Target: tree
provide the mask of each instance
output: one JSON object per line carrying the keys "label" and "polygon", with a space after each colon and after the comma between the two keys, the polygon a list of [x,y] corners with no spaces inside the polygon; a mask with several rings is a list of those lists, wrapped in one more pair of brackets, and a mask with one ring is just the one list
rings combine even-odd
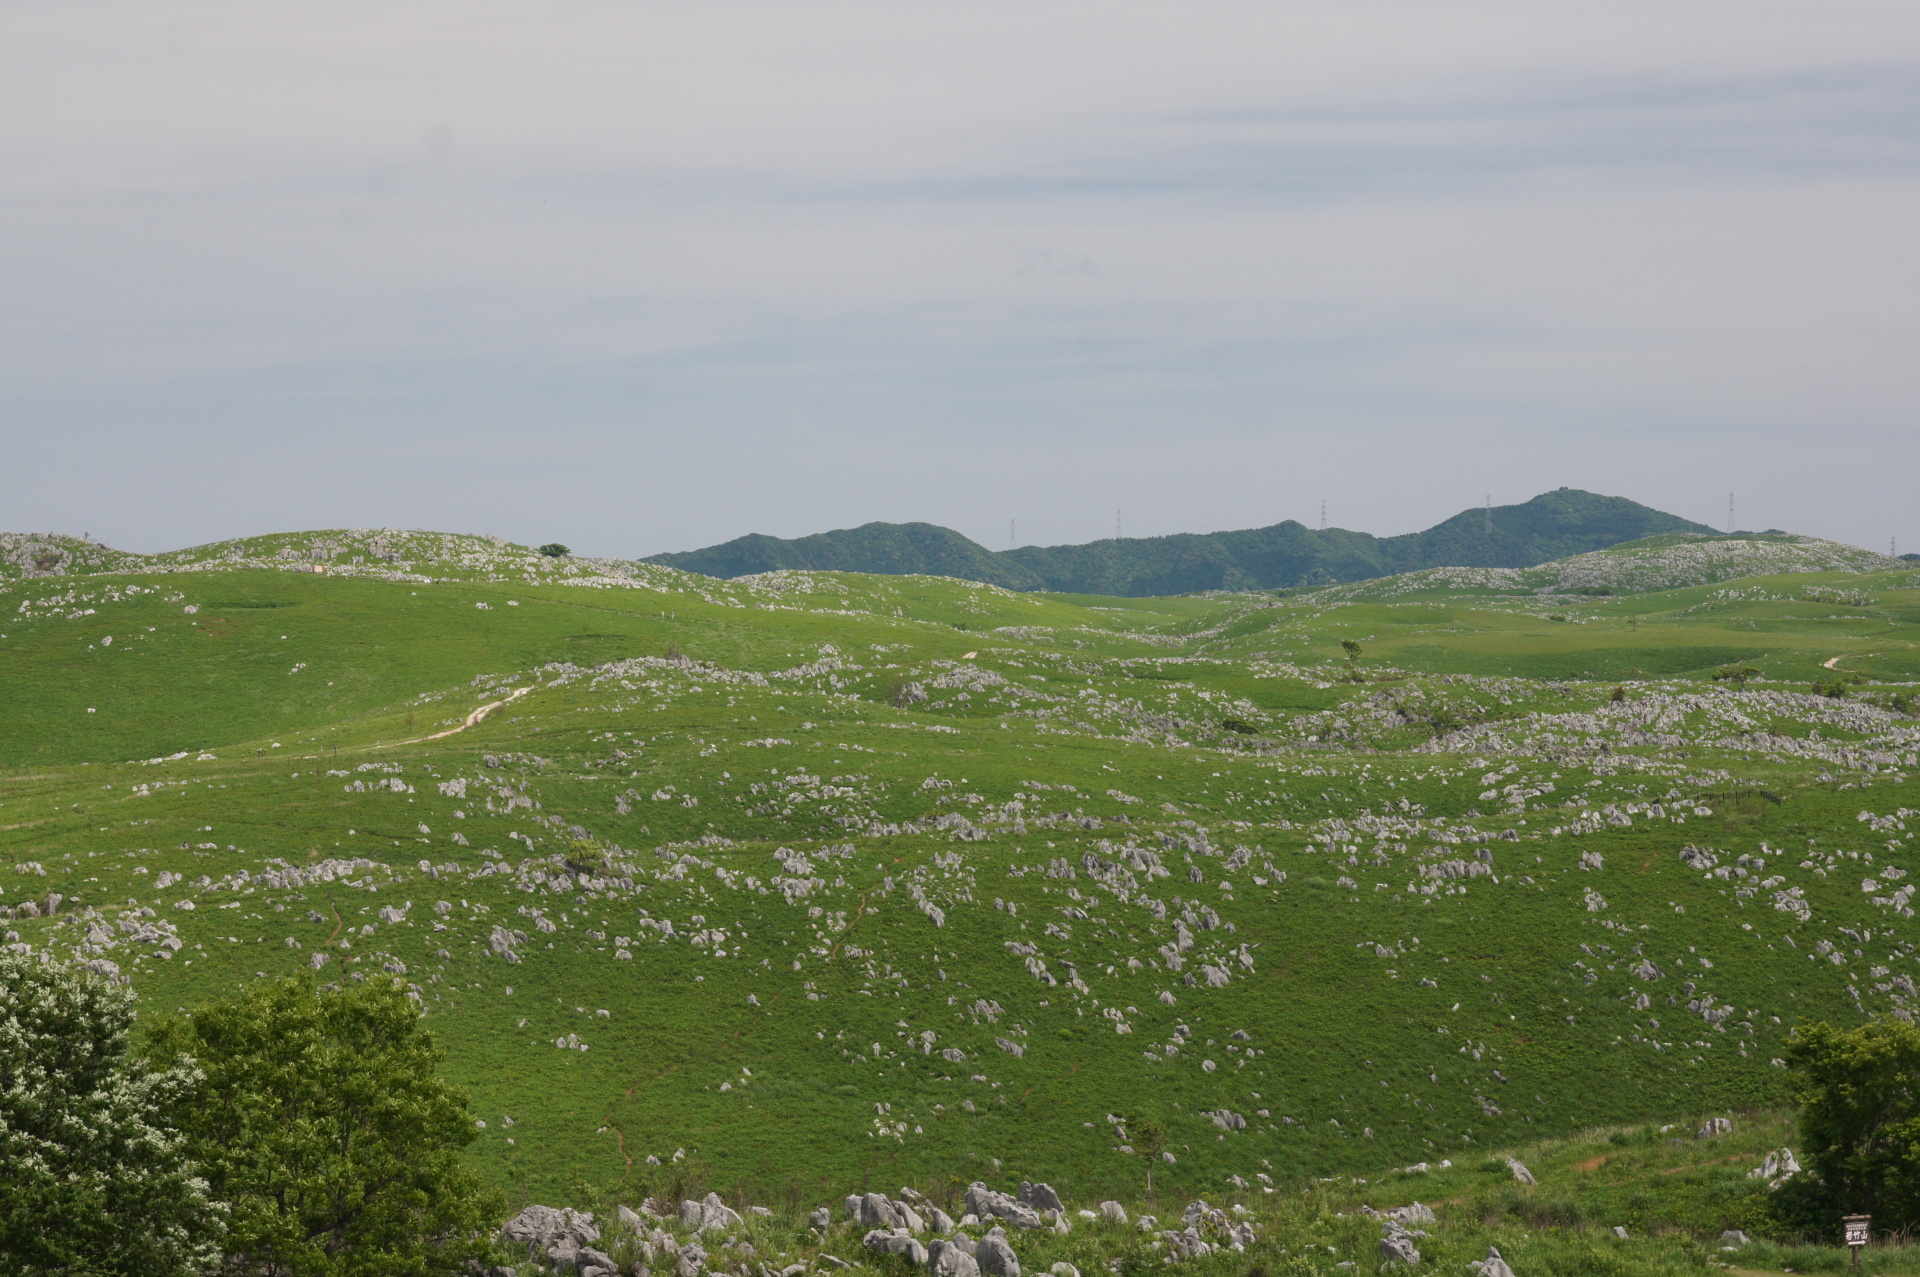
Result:
{"label": "tree", "polygon": [[[1823,1022],[1795,1030],[1785,1056],[1802,1083],[1800,1126],[1809,1175],[1816,1181],[1828,1225],[1841,1213],[1872,1214],[1876,1228],[1905,1229],[1920,1224],[1920,1027],[1888,1016],[1846,1032]],[[1802,1185],[1795,1192],[1804,1202],[1809,1186]]]}
{"label": "tree", "polygon": [[1748,665],[1733,665],[1716,669],[1711,676],[1714,680],[1734,683],[1736,687],[1743,687],[1749,680],[1760,676],[1762,672],[1759,668]]}
{"label": "tree", "polygon": [[212,1004],[165,1024],[155,1040],[162,1051],[198,1057],[207,1078],[202,1094],[181,1120],[192,1150],[205,1167],[215,1195],[231,1203],[227,1271],[261,1277],[376,1277],[467,1272],[467,1261],[487,1256],[487,1235],[504,1208],[460,1162],[459,1152],[476,1137],[465,1097],[434,1074],[440,1056],[402,982],[380,975],[358,986],[318,991],[303,977],[262,982],[234,1001]]}
{"label": "tree", "polygon": [[184,1139],[164,1119],[170,1106],[193,1091],[201,1076],[188,1059],[159,1070],[128,1054],[135,997],[107,976],[58,963],[45,954],[0,951],[0,1169],[0,1272],[154,1275],[197,1273],[218,1255],[222,1213],[187,1155]]}
{"label": "tree", "polygon": [[543,555],[556,558],[569,556],[571,552],[568,546],[558,543],[549,543],[538,547],[538,552]]}
{"label": "tree", "polygon": [[1347,657],[1350,661],[1357,660],[1363,651],[1361,645],[1357,640],[1347,639],[1341,639],[1340,644]]}
{"label": "tree", "polygon": [[1137,1116],[1128,1118],[1121,1126],[1130,1147],[1147,1161],[1147,1193],[1151,1200],[1153,1195],[1152,1180],[1155,1160],[1167,1143],[1167,1132],[1161,1124],[1146,1118]]}

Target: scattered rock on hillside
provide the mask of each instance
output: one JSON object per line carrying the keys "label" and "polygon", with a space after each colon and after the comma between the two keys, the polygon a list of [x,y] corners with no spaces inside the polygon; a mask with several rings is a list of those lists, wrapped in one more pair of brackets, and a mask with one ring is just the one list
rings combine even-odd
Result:
{"label": "scattered rock on hillside", "polygon": [[953,1241],[937,1238],[929,1248],[929,1265],[931,1277],[978,1277],[979,1267],[974,1256],[963,1249]]}
{"label": "scattered rock on hillside", "polygon": [[529,1205],[502,1227],[501,1235],[507,1242],[525,1245],[530,1258],[550,1258],[556,1252],[574,1256],[601,1237],[591,1214],[540,1205]]}
{"label": "scattered rock on hillside", "polygon": [[992,1217],[1004,1219],[1023,1229],[1034,1229],[1042,1226],[1043,1221],[1037,1211],[1009,1195],[992,1190],[980,1182],[974,1182],[967,1190],[965,1199],[968,1211],[982,1221]]}
{"label": "scattered rock on hillside", "polygon": [[1750,1244],[1750,1238],[1742,1230],[1735,1229],[1724,1231],[1720,1239],[1724,1247],[1732,1248],[1743,1247]]}
{"label": "scattered rock on hillside", "polygon": [[1101,1214],[1106,1220],[1125,1225],[1128,1221],[1128,1217],[1122,1205],[1116,1201],[1109,1200],[1101,1203],[1099,1209]]}
{"label": "scattered rock on hillside", "polygon": [[1748,1178],[1768,1180],[1770,1188],[1777,1188],[1789,1177],[1800,1172],[1801,1168],[1792,1150],[1785,1147],[1768,1152],[1762,1165],[1748,1173]]}
{"label": "scattered rock on hillside", "polygon": [[997,1226],[977,1243],[974,1259],[980,1273],[996,1277],[1020,1277],[1021,1270],[1017,1256],[1005,1238],[1003,1229]]}
{"label": "scattered rock on hillside", "polygon": [[1398,1263],[1416,1267],[1421,1261],[1421,1256],[1411,1235],[1390,1222],[1379,1243],[1382,1263]]}
{"label": "scattered rock on hillside", "polygon": [[1470,1261],[1468,1266],[1478,1272],[1481,1277],[1514,1277],[1513,1270],[1501,1256],[1496,1247],[1490,1246],[1487,1256],[1484,1260]]}
{"label": "scattered rock on hillside", "polygon": [[1057,1193],[1050,1185],[1043,1183],[1034,1184],[1022,1181],[1018,1193],[1018,1201],[1039,1210],[1064,1211],[1065,1207]]}
{"label": "scattered rock on hillside", "polygon": [[1436,1222],[1435,1217],[1430,1208],[1416,1201],[1412,1205],[1389,1209],[1385,1214],[1391,1219],[1404,1225],[1432,1224]]}
{"label": "scattered rock on hillside", "polygon": [[1527,1167],[1519,1160],[1509,1158],[1507,1162],[1508,1167],[1515,1179],[1523,1184],[1530,1185],[1536,1184],[1537,1180]]}
{"label": "scattered rock on hillside", "polygon": [[817,1231],[825,1233],[831,1226],[831,1215],[830,1208],[823,1206],[811,1212],[809,1216],[809,1226]]}
{"label": "scattered rock on hillside", "polygon": [[1733,1129],[1733,1124],[1729,1119],[1718,1117],[1709,1120],[1698,1130],[1696,1138],[1711,1138],[1730,1133]]}
{"label": "scattered rock on hillside", "polygon": [[876,1229],[867,1233],[862,1240],[866,1249],[877,1254],[904,1255],[916,1266],[928,1262],[929,1252],[904,1229]]}

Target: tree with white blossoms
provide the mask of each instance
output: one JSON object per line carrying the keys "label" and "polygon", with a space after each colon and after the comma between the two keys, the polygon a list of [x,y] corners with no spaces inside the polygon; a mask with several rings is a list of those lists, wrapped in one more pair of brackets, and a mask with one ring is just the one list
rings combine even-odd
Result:
{"label": "tree with white blossoms", "polygon": [[184,1138],[166,1122],[166,1112],[198,1086],[202,1076],[190,1060],[158,1069],[129,1054],[135,995],[109,978],[58,961],[47,954],[0,951],[0,1272],[163,1277],[200,1272],[218,1257],[225,1213],[186,1154]]}

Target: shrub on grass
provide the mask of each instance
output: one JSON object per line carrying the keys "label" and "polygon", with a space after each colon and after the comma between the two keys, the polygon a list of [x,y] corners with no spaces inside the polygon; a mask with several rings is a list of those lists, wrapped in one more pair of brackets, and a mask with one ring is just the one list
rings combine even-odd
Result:
{"label": "shrub on grass", "polygon": [[348,989],[319,991],[301,977],[262,982],[231,1001],[214,1003],[162,1025],[155,1042],[162,1057],[198,1059],[206,1077],[200,1097],[178,1115],[191,1151],[205,1169],[214,1196],[230,1203],[227,1272],[308,1277],[374,1277],[387,1274],[463,1274],[489,1254],[488,1236],[505,1209],[459,1160],[476,1131],[464,1096],[435,1076],[439,1055],[401,981],[378,975]]}
{"label": "shrub on grass", "polygon": [[196,1088],[201,1076],[190,1059],[159,1069],[129,1055],[134,994],[100,975],[55,962],[45,955],[0,951],[0,1169],[0,1271],[11,1273],[74,1273],[158,1277],[199,1272],[217,1256],[222,1219],[179,1134],[165,1119],[166,1109]]}
{"label": "shrub on grass", "polygon": [[1831,1232],[1839,1213],[1871,1214],[1878,1230],[1909,1230],[1920,1224],[1920,1026],[1887,1016],[1846,1032],[1823,1022],[1798,1028],[1787,1046],[1787,1060],[1801,1081],[1803,1109],[1800,1123],[1807,1169],[1776,1192],[1776,1215],[1786,1224],[1810,1232]]}

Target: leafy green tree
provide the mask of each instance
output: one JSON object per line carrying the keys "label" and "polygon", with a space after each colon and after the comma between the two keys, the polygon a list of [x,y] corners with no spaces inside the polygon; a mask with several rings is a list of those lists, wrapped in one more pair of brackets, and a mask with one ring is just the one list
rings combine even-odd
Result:
{"label": "leafy green tree", "polygon": [[218,1197],[231,1203],[227,1271],[252,1277],[382,1277],[463,1273],[490,1250],[487,1237],[504,1208],[460,1161],[460,1151],[476,1137],[466,1098],[435,1075],[438,1052],[402,982],[380,975],[343,990],[316,990],[308,979],[287,978],[255,985],[236,1000],[209,1005],[164,1025],[155,1041],[164,1052],[198,1058],[207,1078],[202,1094],[181,1121]]}
{"label": "leafy green tree", "polygon": [[1357,660],[1362,652],[1362,646],[1358,641],[1350,639],[1341,639],[1340,644],[1347,657],[1350,661]]}
{"label": "leafy green tree", "polygon": [[1145,1159],[1147,1167],[1147,1192],[1150,1199],[1153,1194],[1152,1181],[1155,1162],[1168,1141],[1168,1133],[1163,1125],[1145,1117],[1136,1116],[1127,1118],[1121,1127],[1129,1145],[1136,1153]]}
{"label": "leafy green tree", "polygon": [[538,552],[543,555],[556,558],[569,556],[571,552],[568,546],[558,543],[548,543],[538,547]]}
{"label": "leafy green tree", "polygon": [[[1801,1082],[1801,1131],[1807,1168],[1824,1200],[1827,1222],[1842,1213],[1872,1214],[1876,1229],[1909,1229],[1920,1224],[1920,1027],[1888,1016],[1846,1031],[1823,1022],[1796,1029],[1785,1056]],[[1794,1194],[1805,1200],[1809,1186],[1801,1185]]]}
{"label": "leafy green tree", "polygon": [[166,1110],[194,1089],[201,1076],[189,1059],[159,1070],[128,1054],[134,998],[130,990],[99,974],[56,962],[45,955],[0,951],[0,1273],[75,1273],[159,1277],[199,1272],[218,1256],[222,1214],[189,1159],[182,1136],[165,1123]]}
{"label": "leafy green tree", "polygon": [[1732,682],[1737,687],[1743,687],[1750,679],[1760,676],[1762,670],[1750,665],[1733,665],[1716,669],[1711,676],[1716,681]]}

